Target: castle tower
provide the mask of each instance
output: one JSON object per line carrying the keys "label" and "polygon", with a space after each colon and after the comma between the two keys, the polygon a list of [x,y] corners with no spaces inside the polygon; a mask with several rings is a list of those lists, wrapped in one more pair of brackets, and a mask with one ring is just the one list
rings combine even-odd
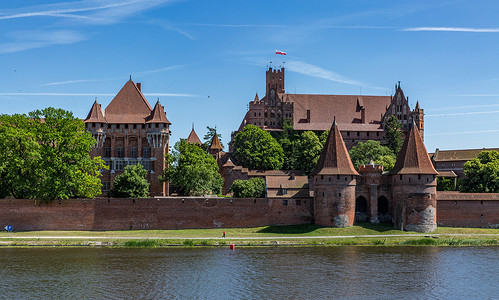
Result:
{"label": "castle tower", "polygon": [[273,89],[275,94],[279,93],[283,93],[285,92],[284,83],[284,70],[283,66],[279,71],[278,69],[274,70],[273,70],[271,66],[266,72],[266,96],[270,95]]}
{"label": "castle tower", "polygon": [[424,109],[421,109],[419,105],[419,101],[417,101],[415,109],[413,111],[413,119],[418,129],[419,129],[420,135],[423,141],[424,141]]}
{"label": "castle tower", "polygon": [[429,157],[418,129],[414,123],[406,137],[394,167],[390,172],[392,187],[392,203],[394,226],[402,230],[421,232],[431,232],[435,230],[437,226],[436,217],[436,177],[438,173],[434,168]]}
{"label": "castle tower", "polygon": [[355,193],[356,181],[358,174],[354,168],[340,132],[336,123],[336,118],[333,123],[316,167],[312,173],[314,192],[314,202],[315,224],[323,226],[344,227],[352,226],[355,218]]}
{"label": "castle tower", "polygon": [[201,145],[202,143],[195,131],[194,128],[194,123],[192,126],[192,129],[187,139],[186,138],[186,142],[191,143],[189,144],[194,144]]}
{"label": "castle tower", "polygon": [[223,148],[221,144],[217,134],[215,130],[215,132],[214,135],[211,141],[209,148],[208,147],[209,154],[211,154],[217,161],[218,162],[221,156],[221,151],[222,153]]}

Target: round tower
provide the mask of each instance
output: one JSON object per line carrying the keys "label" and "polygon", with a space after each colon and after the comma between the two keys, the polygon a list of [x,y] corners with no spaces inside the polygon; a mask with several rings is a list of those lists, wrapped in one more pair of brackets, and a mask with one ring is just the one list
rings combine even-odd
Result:
{"label": "round tower", "polygon": [[334,120],[324,147],[316,167],[312,173],[314,192],[314,212],[315,224],[323,226],[342,227],[352,226],[355,218],[355,192],[356,182],[358,174],[354,168],[342,137],[335,120]]}
{"label": "round tower", "polygon": [[438,173],[434,168],[429,157],[417,127],[414,123],[407,135],[394,167],[390,172],[392,188],[392,199],[393,219],[395,227],[403,230],[421,232],[432,232],[437,228],[436,211],[437,206],[436,199],[436,177]]}

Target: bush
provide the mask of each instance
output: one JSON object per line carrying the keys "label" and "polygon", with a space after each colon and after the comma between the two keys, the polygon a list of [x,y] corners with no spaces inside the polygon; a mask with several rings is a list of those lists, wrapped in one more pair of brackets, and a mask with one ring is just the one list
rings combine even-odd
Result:
{"label": "bush", "polygon": [[125,168],[123,174],[116,177],[113,183],[113,188],[110,192],[111,197],[139,198],[144,198],[149,196],[149,182],[144,178],[147,174],[147,170],[144,169],[142,165],[138,164],[136,165],[130,165]]}
{"label": "bush", "polygon": [[231,190],[234,194],[234,197],[239,198],[261,198],[265,197],[265,180],[261,178],[252,178],[248,180],[235,180],[231,186]]}

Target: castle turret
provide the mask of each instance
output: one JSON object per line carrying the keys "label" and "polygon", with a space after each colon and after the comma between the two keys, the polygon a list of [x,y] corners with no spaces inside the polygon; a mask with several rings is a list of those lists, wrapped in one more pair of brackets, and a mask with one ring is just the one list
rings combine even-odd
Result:
{"label": "castle turret", "polygon": [[223,148],[221,144],[217,134],[215,130],[215,132],[214,135],[211,141],[211,143],[208,149],[210,155],[211,154],[218,162],[220,158]]}
{"label": "castle turret", "polygon": [[439,173],[434,169],[416,125],[414,123],[406,137],[394,167],[390,172],[392,185],[393,213],[394,226],[402,230],[422,232],[430,232],[435,230],[437,226],[436,217],[436,177]]}
{"label": "castle turret", "polygon": [[314,192],[314,200],[315,224],[323,226],[344,227],[352,226],[355,218],[355,191],[356,181],[358,174],[354,168],[342,137],[334,118],[333,123],[316,167],[312,173]]}

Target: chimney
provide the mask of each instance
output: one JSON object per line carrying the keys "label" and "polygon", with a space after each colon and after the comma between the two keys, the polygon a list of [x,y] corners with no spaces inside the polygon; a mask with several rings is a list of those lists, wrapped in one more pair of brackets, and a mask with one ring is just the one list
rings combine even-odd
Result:
{"label": "chimney", "polygon": [[307,123],[310,123],[311,119],[310,115],[310,111],[311,110],[307,109]]}
{"label": "chimney", "polygon": [[141,83],[138,83],[136,84],[139,91],[141,91]]}
{"label": "chimney", "polygon": [[362,108],[361,111],[361,123],[364,124],[366,123],[365,110],[365,108]]}

